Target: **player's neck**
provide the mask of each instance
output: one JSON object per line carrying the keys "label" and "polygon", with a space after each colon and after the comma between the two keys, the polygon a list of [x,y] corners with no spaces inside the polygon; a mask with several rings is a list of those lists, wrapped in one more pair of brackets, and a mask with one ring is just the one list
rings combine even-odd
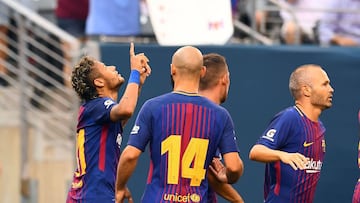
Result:
{"label": "player's neck", "polygon": [[306,115],[306,117],[310,119],[312,121],[317,122],[322,111],[316,108],[315,108],[310,104],[302,103],[297,101],[296,100],[295,105],[302,113]]}
{"label": "player's neck", "polygon": [[199,93],[198,86],[188,85],[185,84],[181,85],[175,85],[173,91],[180,92],[188,93],[189,94],[197,94]]}
{"label": "player's neck", "polygon": [[213,93],[215,92],[211,90],[203,90],[199,92],[200,94],[201,95],[207,98],[211,101],[219,105],[221,104],[219,103],[221,103],[217,93]]}
{"label": "player's neck", "polygon": [[99,97],[108,97],[114,100],[115,101],[117,101],[118,97],[118,93],[117,91],[113,91],[106,89],[108,90],[103,89],[99,91],[98,89],[98,93]]}

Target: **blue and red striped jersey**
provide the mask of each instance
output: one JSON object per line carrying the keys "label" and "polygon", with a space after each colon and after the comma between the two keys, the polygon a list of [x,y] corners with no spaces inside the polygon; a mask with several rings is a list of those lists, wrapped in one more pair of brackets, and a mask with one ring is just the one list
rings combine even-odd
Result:
{"label": "blue and red striped jersey", "polygon": [[217,203],[218,201],[217,195],[215,191],[210,187],[208,189],[207,203]]}
{"label": "blue and red striped jersey", "polygon": [[[352,203],[360,203],[360,178],[358,178],[358,180],[355,186],[352,199]],[[358,166],[360,169],[360,140],[358,143]],[[360,111],[359,113],[359,122],[360,120]]]}
{"label": "blue and red striped jersey", "polygon": [[[358,166],[360,170],[360,141],[359,139],[358,150]],[[358,121],[360,125],[360,110],[358,113]]]}
{"label": "blue and red striped jersey", "polygon": [[[358,178],[358,180],[355,186],[353,194],[352,203],[360,203],[360,178]],[[358,159],[357,161],[359,169],[360,169],[360,141],[359,139],[358,146]],[[360,110],[358,113],[358,121],[360,125]]]}
{"label": "blue and red striped jersey", "polygon": [[215,104],[209,100],[196,94],[188,94],[180,92],[171,92],[149,100],[143,105],[137,117],[129,139],[128,144],[144,151],[149,142],[150,154],[151,158],[147,184],[142,199],[143,202],[207,202],[208,182],[206,177],[207,169],[216,153],[217,148],[223,154],[231,152],[238,152],[233,122],[227,110],[220,106]]}
{"label": "blue and red striped jersey", "polygon": [[325,153],[325,129],[321,121],[314,122],[309,119],[295,106],[286,109],[277,114],[272,120],[267,128],[256,144],[262,144],[272,149],[279,150],[291,153],[300,153],[309,159],[305,170],[294,170],[291,166],[280,161],[266,164],[265,171],[264,194],[265,203],[309,203],[313,202],[315,191],[320,175]]}
{"label": "blue and red striped jersey", "polygon": [[74,174],[72,185],[68,193],[67,203],[78,202],[86,203],[93,202],[114,202],[116,170],[120,154],[120,148],[122,137],[122,127],[120,122],[112,122],[110,119],[110,112],[112,108],[116,103],[111,98],[95,98],[83,104],[80,108],[78,116],[76,147],[77,163],[77,168]]}

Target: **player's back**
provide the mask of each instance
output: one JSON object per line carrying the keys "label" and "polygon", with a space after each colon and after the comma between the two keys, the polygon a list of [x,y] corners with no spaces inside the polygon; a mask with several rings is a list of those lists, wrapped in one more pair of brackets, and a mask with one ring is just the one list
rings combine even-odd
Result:
{"label": "player's back", "polygon": [[[131,137],[146,137],[150,143],[151,163],[148,180],[148,184],[143,197],[143,202],[206,202],[208,183],[206,177],[206,170],[215,154],[217,147],[223,153],[238,151],[232,121],[227,111],[223,108],[213,103],[209,100],[196,94],[189,94],[178,92],[173,92],[150,100],[144,104],[136,123],[141,130],[145,126],[147,121],[151,123],[148,129],[136,133]],[[133,140],[128,143],[136,145],[136,141]]]}

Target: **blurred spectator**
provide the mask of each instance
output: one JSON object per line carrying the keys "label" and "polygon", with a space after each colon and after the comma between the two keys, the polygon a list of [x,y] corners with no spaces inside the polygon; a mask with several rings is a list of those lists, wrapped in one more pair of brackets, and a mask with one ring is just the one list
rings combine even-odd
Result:
{"label": "blurred spectator", "polygon": [[146,0],[141,0],[140,3],[140,18],[141,36],[155,38],[155,34],[153,29],[150,17],[149,8]]}
{"label": "blurred spectator", "polygon": [[[274,5],[269,0],[256,0],[252,1],[248,0],[238,0],[237,7],[238,12],[237,13],[237,19],[241,22],[251,27],[255,27],[256,31],[261,33],[267,36],[272,36],[274,31],[276,32],[280,19],[279,12],[275,10],[270,10],[266,8]],[[242,34],[242,37],[246,36],[243,32]],[[275,35],[278,37],[278,34]]]}
{"label": "blurred spectator", "polygon": [[[251,17],[252,19],[252,11],[250,8],[251,5],[250,5],[248,0],[231,0],[231,1],[233,20],[237,20],[241,22],[250,27],[251,27],[252,22]],[[234,37],[244,38],[247,37],[247,34],[240,30],[235,28],[234,31]]]}
{"label": "blurred spectator", "polygon": [[281,0],[284,6],[290,9],[289,10],[282,8],[280,15],[283,21],[282,32],[282,38],[286,44],[295,44],[297,43],[308,44],[317,43],[317,38],[315,30],[319,21],[325,13],[323,9],[327,8],[329,4],[329,0]]}
{"label": "blurred spectator", "polygon": [[[13,14],[9,9],[4,3],[0,1],[0,86],[8,86],[9,82],[4,78],[7,76],[12,77],[16,77],[13,71],[9,71],[8,64],[15,66],[17,66],[16,62],[14,58],[8,55],[9,52],[17,53],[17,49],[14,45],[17,41],[17,35],[15,30],[16,26],[16,22],[14,18]],[[15,0],[30,9],[36,9],[32,0]],[[14,41],[11,45],[9,41]]]}
{"label": "blurred spectator", "polygon": [[[33,87],[34,94],[31,98],[30,103],[35,107],[40,108],[45,110],[47,108],[39,102],[39,98],[47,100],[54,105],[55,101],[52,97],[48,95],[51,91],[58,94],[62,91],[57,92],[56,82],[64,85],[70,87],[71,59],[68,55],[70,45],[62,42],[58,36],[50,33],[44,34],[45,33],[29,32],[35,39],[37,43],[31,43],[28,45],[30,50],[39,58],[30,58],[30,63],[43,73],[51,77],[52,81],[34,72],[33,76],[37,82],[42,85]],[[57,0],[57,5],[55,9],[56,24],[65,31],[82,41],[85,41],[86,37],[85,32],[85,26],[88,10],[88,0]],[[58,74],[60,69],[64,73]],[[61,96],[66,97],[63,93]]]}
{"label": "blurred spectator", "polygon": [[[58,57],[63,58],[62,46],[58,37],[52,34],[44,35],[38,35],[35,33],[29,33],[33,36],[37,43],[38,44],[29,44],[29,49],[40,59],[32,58],[29,59],[32,65],[34,65],[39,70],[49,76],[55,81],[62,84],[66,84],[63,76],[57,73],[58,70],[63,70],[64,66],[63,61],[60,61]],[[38,74],[34,73],[34,79],[43,86],[41,88],[33,87],[34,95],[41,98],[46,98],[47,94],[46,93],[46,89],[51,89],[53,92],[56,85],[53,81],[49,81],[49,80]],[[40,108],[45,107],[41,105],[35,97],[31,97],[30,103],[35,107]],[[53,51],[49,55],[49,50]],[[47,98],[49,100],[51,98]]]}
{"label": "blurred spectator", "polygon": [[255,19],[255,26],[257,31],[264,34],[268,36],[272,35],[271,31],[272,32],[276,32],[273,30],[276,30],[280,23],[282,23],[279,12],[280,11],[268,9],[273,6],[275,5],[271,2],[267,0],[256,0],[254,15]]}
{"label": "blurred spectator", "polygon": [[[55,11],[56,20],[59,27],[80,40],[81,43],[85,43],[87,38],[85,33],[86,23],[87,18],[89,10],[89,0],[57,0],[57,5]],[[71,59],[68,54],[70,45],[69,44],[61,43],[63,52],[62,54],[65,60],[63,63],[63,68],[64,76],[69,76],[71,75]],[[71,87],[70,81],[70,77],[69,77],[64,80],[64,82],[67,87]]]}
{"label": "blurred spectator", "polygon": [[86,24],[86,34],[89,36],[99,36],[103,35],[110,36],[135,36],[140,34],[140,17],[139,0],[90,0],[89,9],[89,13]]}
{"label": "blurred spectator", "polygon": [[263,10],[268,3],[267,4],[266,0],[257,0],[255,6],[255,24],[257,31],[261,31],[261,26],[265,24],[267,15],[268,14],[267,11],[265,11]]}
{"label": "blurred spectator", "polygon": [[231,0],[231,7],[233,18],[237,18],[237,17],[241,11],[242,5],[247,1],[245,0]]}
{"label": "blurred spectator", "polygon": [[249,26],[251,25],[251,18],[250,13],[248,9],[248,0],[231,0],[232,12],[233,18],[234,20],[238,20]]}
{"label": "blurred spectator", "polygon": [[57,2],[57,6],[55,12],[57,23],[58,26],[72,35],[83,41],[85,40],[85,31],[86,21],[88,14],[89,4],[89,0],[58,0]]}
{"label": "blurred spectator", "polygon": [[0,2],[0,10],[1,8],[0,17],[0,86],[7,86],[8,84],[7,80],[4,79],[4,77],[8,72],[7,68],[6,67],[7,53],[6,55],[7,49],[7,44],[8,22],[7,10],[6,9],[2,2]]}
{"label": "blurred spectator", "polygon": [[360,0],[334,0],[330,7],[331,11],[321,20],[319,28],[319,37],[321,44],[326,45],[330,44],[344,46],[360,46]]}

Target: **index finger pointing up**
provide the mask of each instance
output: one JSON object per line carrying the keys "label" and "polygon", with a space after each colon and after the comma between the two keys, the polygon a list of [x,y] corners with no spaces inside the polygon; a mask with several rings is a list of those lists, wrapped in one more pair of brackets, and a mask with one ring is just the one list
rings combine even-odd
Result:
{"label": "index finger pointing up", "polygon": [[134,44],[132,41],[130,44],[130,51],[129,52],[130,56],[135,56],[134,48]]}

